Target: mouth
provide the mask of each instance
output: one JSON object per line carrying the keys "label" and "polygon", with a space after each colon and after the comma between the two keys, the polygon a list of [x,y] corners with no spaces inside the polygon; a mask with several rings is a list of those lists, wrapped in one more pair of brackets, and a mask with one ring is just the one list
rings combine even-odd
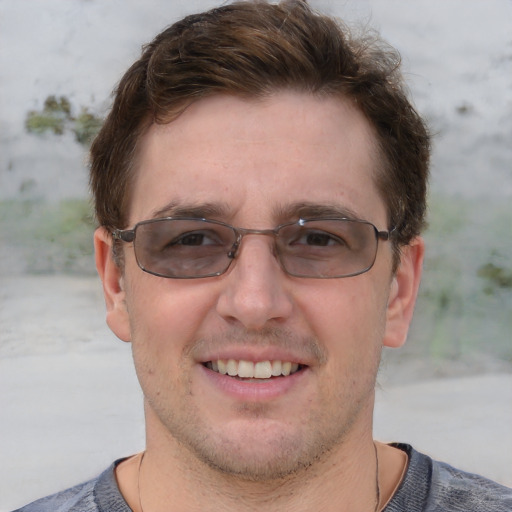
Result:
{"label": "mouth", "polygon": [[214,372],[242,380],[249,379],[256,381],[268,381],[269,379],[287,377],[304,369],[306,367],[296,362],[276,360],[270,361],[268,360],[255,362],[244,360],[227,359],[229,360],[219,359],[218,360],[210,361],[203,363],[205,367]]}

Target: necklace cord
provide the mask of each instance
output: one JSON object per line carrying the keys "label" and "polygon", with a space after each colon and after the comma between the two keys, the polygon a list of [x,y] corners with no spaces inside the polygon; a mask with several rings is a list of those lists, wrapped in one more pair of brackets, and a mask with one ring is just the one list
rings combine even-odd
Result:
{"label": "necklace cord", "polygon": [[376,487],[376,504],[375,511],[373,512],[379,512],[380,510],[381,492],[380,493],[379,471],[379,462],[377,446],[375,442],[373,442],[374,450],[375,454],[376,468],[376,478],[375,476],[376,482],[375,481]]}
{"label": "necklace cord", "polygon": [[141,455],[141,456],[138,469],[137,480],[137,488],[138,498],[139,512],[143,512],[142,502],[141,493],[140,479],[142,463],[144,458],[145,452],[144,450]]}

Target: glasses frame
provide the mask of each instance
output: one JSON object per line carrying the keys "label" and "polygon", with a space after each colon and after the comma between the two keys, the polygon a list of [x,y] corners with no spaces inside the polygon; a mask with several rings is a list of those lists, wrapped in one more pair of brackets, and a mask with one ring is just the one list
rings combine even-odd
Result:
{"label": "glasses frame", "polygon": [[[371,226],[374,230],[376,242],[375,254],[370,264],[362,270],[348,274],[329,276],[317,276],[296,274],[288,271],[283,263],[282,256],[276,243],[276,257],[282,270],[288,275],[295,277],[310,279],[336,279],[356,276],[368,272],[374,265],[378,251],[379,240],[388,241],[392,238],[394,228],[386,231],[378,229],[374,224],[365,220],[343,217],[300,218],[299,220],[281,224],[272,229],[256,229],[236,227],[224,222],[200,217],[161,217],[138,222],[132,229],[115,229],[111,232],[113,239],[134,244],[134,251],[137,264],[142,271],[160,277],[171,279],[199,279],[219,276],[226,273],[235,259],[243,238],[247,235],[257,235],[272,236],[278,238],[280,230],[285,227],[295,225],[303,225],[307,222],[318,221],[343,221],[363,224]],[[235,242],[227,254],[229,261],[224,270],[200,276],[170,276],[149,270],[140,263],[135,247],[137,230],[139,226],[172,220],[200,221],[225,227],[233,231],[236,237]]]}

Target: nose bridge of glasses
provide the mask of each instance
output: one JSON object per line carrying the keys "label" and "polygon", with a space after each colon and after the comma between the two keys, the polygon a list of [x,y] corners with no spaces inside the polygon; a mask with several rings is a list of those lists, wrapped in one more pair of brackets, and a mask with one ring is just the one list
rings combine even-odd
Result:
{"label": "nose bridge of glasses", "polygon": [[272,236],[274,239],[278,234],[278,230],[274,228],[275,229],[262,229],[240,228],[234,228],[236,239],[231,248],[228,254],[229,258],[235,258],[237,254],[243,239],[246,235],[257,235]]}

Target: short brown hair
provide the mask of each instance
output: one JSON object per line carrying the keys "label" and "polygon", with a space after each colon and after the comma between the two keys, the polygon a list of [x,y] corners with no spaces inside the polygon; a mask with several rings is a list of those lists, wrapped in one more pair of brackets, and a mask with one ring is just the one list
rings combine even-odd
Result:
{"label": "short brown hair", "polygon": [[353,101],[373,126],[383,165],[375,171],[376,184],[388,208],[389,226],[394,229],[395,248],[408,243],[423,229],[425,219],[430,140],[426,125],[408,100],[399,69],[399,54],[377,38],[374,34],[354,38],[342,23],[314,12],[305,1],[291,0],[276,5],[261,1],[238,2],[185,18],[166,29],[144,48],[141,56],[124,75],[117,88],[113,107],[91,149],[91,184],[98,222],[109,229],[126,228],[138,142],[151,123],[169,123],[192,102],[210,95],[223,93],[262,98],[279,90],[290,89],[318,95],[340,95]]}

